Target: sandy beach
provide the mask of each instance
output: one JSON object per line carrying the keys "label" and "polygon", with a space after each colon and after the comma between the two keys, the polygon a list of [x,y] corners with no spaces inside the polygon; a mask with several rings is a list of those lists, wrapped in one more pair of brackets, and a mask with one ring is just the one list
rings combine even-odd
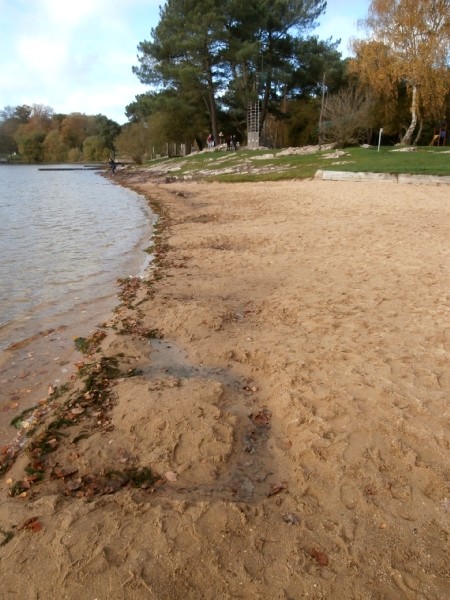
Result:
{"label": "sandy beach", "polygon": [[450,360],[450,207],[447,186],[316,181],[228,184],[165,180],[143,170],[118,173],[119,181],[148,197],[160,217],[155,243],[156,262],[145,280],[132,280],[122,289],[121,306],[89,348],[67,390],[52,399],[50,412],[44,402],[34,433],[0,480],[0,554],[2,599],[138,600],[446,600],[450,586],[449,551],[450,490],[448,485]]}

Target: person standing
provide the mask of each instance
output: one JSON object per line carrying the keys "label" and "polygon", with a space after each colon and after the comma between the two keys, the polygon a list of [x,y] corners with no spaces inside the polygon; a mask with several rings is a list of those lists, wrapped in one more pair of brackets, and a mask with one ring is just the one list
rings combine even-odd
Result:
{"label": "person standing", "polygon": [[113,158],[111,157],[108,161],[108,163],[111,169],[112,174],[114,175],[115,173],[116,168],[116,164]]}

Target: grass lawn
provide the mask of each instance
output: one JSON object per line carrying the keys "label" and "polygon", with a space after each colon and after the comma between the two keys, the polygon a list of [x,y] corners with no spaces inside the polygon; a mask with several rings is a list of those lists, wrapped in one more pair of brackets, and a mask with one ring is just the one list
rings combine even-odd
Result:
{"label": "grass lawn", "polygon": [[347,148],[344,155],[333,157],[334,151],[327,150],[319,151],[309,154],[284,156],[282,150],[249,150],[244,148],[234,152],[220,151],[204,153],[195,153],[185,157],[153,160],[143,166],[162,167],[174,176],[199,178],[211,180],[233,182],[275,180],[313,177],[317,170],[330,170],[354,172],[366,172],[404,174],[450,175],[450,147],[434,147],[424,146],[409,152],[398,152],[392,147],[370,148]]}

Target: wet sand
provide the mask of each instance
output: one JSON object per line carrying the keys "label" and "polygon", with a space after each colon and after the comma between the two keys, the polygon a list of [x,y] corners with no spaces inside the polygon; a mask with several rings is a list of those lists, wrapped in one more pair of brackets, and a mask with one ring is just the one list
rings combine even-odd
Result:
{"label": "wet sand", "polygon": [[[10,425],[11,420],[18,416],[23,411],[35,405],[47,396],[49,388],[63,385],[74,372],[74,364],[82,358],[76,348],[73,340],[80,336],[90,336],[102,322],[108,320],[118,298],[112,297],[86,303],[83,307],[93,312],[88,314],[85,310],[68,314],[63,318],[48,319],[44,328],[0,350],[0,447],[8,444],[14,439],[16,432]],[[67,325],[60,325],[61,321],[65,321]]]}
{"label": "wet sand", "polygon": [[[450,359],[450,207],[447,187],[368,183],[301,181],[233,185],[189,182],[160,183],[142,173],[138,176],[123,174],[123,182],[158,203],[164,225],[159,234],[159,265],[121,306],[100,351],[85,359],[96,365],[116,358],[122,374],[109,384],[102,379],[97,391],[110,390],[104,405],[92,412],[85,391],[67,409],[74,426],[58,429],[46,464],[44,481],[24,488],[15,498],[8,494],[17,482],[25,482],[24,468],[37,453],[21,454],[1,482],[0,543],[3,588],[7,598],[209,599],[296,599],[444,600],[449,587],[448,552],[450,493],[448,486]],[[147,486],[117,485],[118,470],[150,468],[157,476]]]}

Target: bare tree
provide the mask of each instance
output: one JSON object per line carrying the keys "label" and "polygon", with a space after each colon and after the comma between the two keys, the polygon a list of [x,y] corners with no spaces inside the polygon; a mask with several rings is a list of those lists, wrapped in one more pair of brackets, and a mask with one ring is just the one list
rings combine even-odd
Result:
{"label": "bare tree", "polygon": [[326,98],[323,107],[320,137],[325,143],[335,142],[340,147],[354,145],[362,141],[370,128],[371,100],[361,91],[351,85],[342,89],[337,93]]}

